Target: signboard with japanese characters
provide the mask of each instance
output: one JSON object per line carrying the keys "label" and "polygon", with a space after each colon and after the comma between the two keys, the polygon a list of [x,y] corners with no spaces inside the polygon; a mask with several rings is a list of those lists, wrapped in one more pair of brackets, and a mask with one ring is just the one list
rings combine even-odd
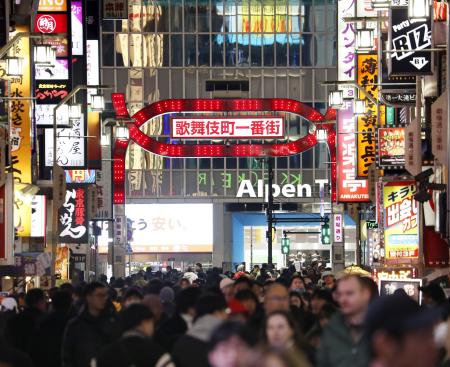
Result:
{"label": "signboard with japanese characters", "polygon": [[446,166],[448,163],[448,154],[447,137],[448,121],[447,123],[448,115],[448,109],[447,90],[432,104],[431,111],[431,122],[432,126],[431,130],[432,138],[432,152],[435,157],[442,165]]}
{"label": "signboard with japanese characters", "polygon": [[395,168],[404,166],[405,162],[405,129],[398,127],[396,128],[382,128],[378,129],[378,144],[379,166],[384,168],[395,167]]}
{"label": "signboard with japanese characters", "polygon": [[383,296],[392,295],[396,290],[402,289],[409,296],[414,299],[417,303],[421,304],[421,293],[419,289],[422,283],[422,279],[389,279],[379,278],[379,287],[380,295]]}
{"label": "signboard with japanese characters", "polygon": [[366,93],[370,95],[376,100],[378,97],[378,89],[377,85],[378,79],[378,57],[374,54],[360,55],[358,57],[358,64],[357,75],[358,83],[365,91],[365,93],[361,92],[359,98],[366,100],[366,114],[358,116],[357,123],[357,138],[358,142],[357,157],[357,177],[368,177],[368,167],[376,160],[376,153],[375,134],[377,123],[377,105],[367,98]]}
{"label": "signboard with japanese characters", "polygon": [[382,94],[385,101],[393,105],[415,105],[416,103],[416,94],[414,91],[408,92],[404,90],[400,91],[389,90],[389,92],[383,92]]}
{"label": "signboard with japanese characters", "polygon": [[333,217],[333,221],[334,239],[334,243],[339,243],[344,242],[344,232],[343,215],[341,214],[334,214]]}
{"label": "signboard with japanese characters", "polygon": [[[356,2],[353,0],[339,0],[337,3],[338,18],[337,27],[338,39],[337,68],[338,73],[337,80],[342,81],[355,81],[356,75],[355,62],[356,64],[356,54],[355,50],[356,38],[356,27],[355,23],[343,21],[343,18],[348,17],[355,17],[355,6]],[[344,98],[354,98],[354,87],[342,85],[338,88],[344,91]]]}
{"label": "signboard with japanese characters", "polygon": [[104,0],[103,3],[103,19],[127,19],[128,17],[128,4],[127,0]]}
{"label": "signboard with japanese characters", "polygon": [[251,138],[255,139],[276,138],[284,138],[284,118],[271,116],[247,117],[207,118],[195,117],[186,117],[174,118],[171,119],[171,137],[179,139],[232,139]]}
{"label": "signboard with japanese characters", "polygon": [[35,98],[36,96],[36,103],[41,104],[52,104],[56,105],[64,98],[68,95],[69,85],[69,80],[53,80],[50,82],[42,82],[36,83]]}
{"label": "signboard with japanese characters", "polygon": [[[111,218],[112,214],[111,191],[111,166],[110,161],[102,160],[102,169],[97,171],[96,172],[97,201],[97,217],[102,218]],[[109,151],[109,147],[102,146],[102,157],[108,157]]]}
{"label": "signboard with japanese characters", "polygon": [[67,25],[67,14],[37,14],[36,17],[34,27],[34,32],[45,33],[49,34],[50,33],[67,33],[68,28]]}
{"label": "signboard with japanese characters", "polygon": [[417,119],[413,119],[409,125],[405,127],[405,168],[410,174],[414,176],[418,174],[422,171],[422,149],[421,132],[421,128],[420,124]]}
{"label": "signboard with japanese characters", "polygon": [[405,7],[391,7],[390,12],[389,45],[390,43],[391,56],[388,60],[389,75],[423,75],[432,73],[433,53],[429,51],[432,47],[431,32],[432,34],[431,21],[431,17],[426,21],[411,21],[408,17],[408,9],[406,5]]}
{"label": "signboard with japanese characters", "polygon": [[35,80],[60,80],[65,79],[63,80],[69,79],[69,63],[68,59],[56,59],[56,63],[53,67],[45,66],[41,66],[35,65]]}
{"label": "signboard with japanese characters", "polygon": [[31,216],[31,232],[30,237],[45,237],[46,223],[46,196],[42,195],[35,195],[32,197],[31,204],[32,211]]}
{"label": "signboard with japanese characters", "polygon": [[96,182],[96,170],[92,170],[88,169],[90,170],[65,170],[66,183],[76,183],[91,184]]}
{"label": "signboard with japanese characters", "polygon": [[50,275],[51,261],[51,254],[48,252],[24,252],[14,256],[14,264],[19,270],[19,274],[23,276],[41,276]]}
{"label": "signboard with japanese characters", "polygon": [[58,228],[59,242],[64,243],[87,243],[88,239],[88,230],[87,205],[87,189],[85,185],[71,184],[67,184],[65,200],[58,213]]}
{"label": "signboard with japanese characters", "polygon": [[338,121],[337,125],[338,133],[337,156],[337,178],[338,202],[363,202],[368,201],[368,183],[366,179],[357,179],[356,175],[357,171],[356,160],[356,124],[353,112],[353,101],[346,100],[342,109],[338,110]]}
{"label": "signboard with japanese characters", "polygon": [[[72,128],[61,128],[57,129],[57,164],[62,167],[73,168],[80,168],[85,166],[85,125],[83,115],[82,118],[78,120],[72,120]],[[53,129],[45,129],[45,165],[49,167],[53,166]]]}
{"label": "signboard with japanese characters", "polygon": [[67,0],[39,0],[38,12],[63,12],[67,10]]}
{"label": "signboard with japanese characters", "polygon": [[[14,99],[14,97],[31,97],[30,92],[31,88],[30,81],[30,42],[28,37],[21,37],[14,47],[14,51],[16,56],[23,58],[23,76],[11,78],[10,90],[12,99],[10,101],[10,145],[11,163],[14,181],[19,183],[30,184],[32,172],[31,163],[31,126],[30,113],[31,105],[29,100],[23,99]],[[31,227],[31,205],[15,195],[14,225],[17,230],[18,237],[26,237],[30,235]],[[27,32],[29,28],[16,26],[16,32]],[[15,35],[11,32],[10,37]]]}
{"label": "signboard with japanese characters", "polygon": [[114,244],[117,245],[125,245],[125,244],[127,240],[127,217],[123,215],[115,215],[114,220]]}
{"label": "signboard with japanese characters", "polygon": [[385,255],[386,261],[392,263],[410,262],[418,259],[419,251],[419,219],[418,204],[413,197],[416,191],[415,182],[400,181],[402,182],[392,182],[384,183],[383,189],[384,227]]}
{"label": "signboard with japanese characters", "polygon": [[71,33],[72,51],[72,55],[76,55],[78,56],[83,55],[83,9],[81,1],[71,1]]}

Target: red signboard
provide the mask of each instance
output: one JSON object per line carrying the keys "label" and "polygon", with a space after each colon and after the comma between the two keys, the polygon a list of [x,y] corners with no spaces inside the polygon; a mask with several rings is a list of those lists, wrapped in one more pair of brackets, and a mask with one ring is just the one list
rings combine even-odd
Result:
{"label": "red signboard", "polygon": [[279,117],[268,116],[256,117],[247,116],[249,117],[204,118],[190,117],[172,118],[171,129],[171,134],[173,138],[188,139],[212,139],[216,138],[227,139],[232,139],[251,138],[255,139],[278,138],[284,138],[284,120]]}
{"label": "red signboard", "polygon": [[67,14],[38,14],[35,21],[34,28],[34,32],[47,33],[67,33]]}

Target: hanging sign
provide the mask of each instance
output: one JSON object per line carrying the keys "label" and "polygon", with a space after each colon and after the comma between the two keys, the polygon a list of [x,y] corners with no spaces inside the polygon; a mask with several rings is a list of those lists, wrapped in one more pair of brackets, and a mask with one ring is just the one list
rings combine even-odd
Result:
{"label": "hanging sign", "polygon": [[83,9],[81,1],[71,1],[71,29],[72,55],[83,55]]}
{"label": "hanging sign", "polygon": [[67,0],[39,0],[38,12],[65,12],[67,9]]}
{"label": "hanging sign", "polygon": [[65,80],[69,79],[69,63],[68,59],[56,59],[56,62],[54,66],[50,68],[49,66],[41,66],[35,65],[35,80]]}
{"label": "hanging sign", "polygon": [[432,104],[431,111],[431,122],[432,126],[431,130],[432,138],[432,152],[435,157],[442,165],[447,166],[448,162],[448,150],[447,141],[448,109],[447,90]]}
{"label": "hanging sign", "polygon": [[343,219],[343,215],[341,214],[334,214],[333,217],[334,223],[333,227],[334,231],[334,243],[339,243],[344,242],[344,232],[343,227],[344,229]]}
{"label": "hanging sign", "polygon": [[67,14],[37,14],[34,27],[34,32],[45,33],[67,33]]}
{"label": "hanging sign", "polygon": [[408,17],[408,9],[406,5],[405,7],[391,7],[390,12],[389,45],[390,43],[391,56],[388,60],[389,74],[396,75],[424,75],[432,73],[432,52],[423,50],[430,50],[432,46],[431,35],[432,31],[431,26],[431,18],[426,21],[416,21],[412,22]]}
{"label": "hanging sign", "polygon": [[58,219],[58,227],[59,241],[62,243],[87,243],[88,239],[88,231],[87,204],[87,191],[85,185],[68,184],[66,190],[66,196],[63,204],[59,210]]}
{"label": "hanging sign", "polygon": [[103,3],[103,19],[128,19],[128,7],[127,0],[104,0]]}
{"label": "hanging sign", "polygon": [[378,129],[378,136],[379,166],[384,168],[393,167],[400,167],[405,165],[405,129],[400,127],[394,128],[382,128]]}
{"label": "hanging sign", "polygon": [[37,83],[35,91],[36,103],[41,104],[52,104],[56,105],[64,98],[68,95],[69,85],[69,81],[65,80],[53,80],[50,82],[41,82]]}
{"label": "hanging sign", "polygon": [[420,124],[417,119],[413,119],[409,125],[405,127],[405,168],[410,174],[414,176],[418,174],[422,171],[422,151],[421,132],[421,128]]}
{"label": "hanging sign", "polygon": [[42,195],[36,195],[32,197],[31,206],[32,211],[31,214],[31,232],[30,237],[45,237],[46,221],[46,196]]}
{"label": "hanging sign", "polygon": [[[354,17],[356,8],[354,0],[340,0],[337,2],[338,12],[337,31],[338,35],[337,41],[338,45],[337,62],[337,66],[338,76],[337,80],[342,81],[355,81],[356,75],[356,54],[355,50],[356,36],[356,27],[355,23],[343,21],[343,18],[348,17]],[[355,98],[354,87],[342,85],[338,88],[344,91],[344,98]]]}
{"label": "hanging sign", "polygon": [[364,179],[356,179],[356,173],[357,169],[356,164],[356,124],[353,112],[353,101],[346,100],[342,109],[338,110],[338,124],[337,122],[338,136],[337,153],[338,157],[337,162],[337,174],[338,202],[363,202],[368,201],[368,182]]}

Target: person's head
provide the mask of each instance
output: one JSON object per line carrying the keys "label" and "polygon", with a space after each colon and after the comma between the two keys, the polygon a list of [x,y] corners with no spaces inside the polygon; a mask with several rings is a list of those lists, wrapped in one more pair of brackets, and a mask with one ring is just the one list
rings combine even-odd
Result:
{"label": "person's head", "polygon": [[331,318],[337,310],[335,306],[333,304],[327,303],[321,309],[318,315],[318,320],[320,325],[322,329],[328,324]]}
{"label": "person's head", "polygon": [[445,293],[441,286],[435,283],[431,283],[427,285],[419,288],[422,292],[422,302],[424,306],[431,307],[436,307],[440,306],[446,302],[446,298]]}
{"label": "person's head", "polygon": [[246,289],[245,289],[236,293],[235,298],[236,299],[242,303],[247,310],[250,315],[254,313],[256,310],[258,306],[259,302],[257,297],[253,292],[253,291]]}
{"label": "person's head", "polygon": [[290,299],[290,306],[293,307],[297,308],[299,309],[303,307],[303,302],[302,297],[300,293],[296,291],[292,291],[289,293]]}
{"label": "person's head", "polygon": [[315,289],[312,294],[311,297],[310,303],[311,311],[314,315],[318,315],[325,304],[333,304],[332,295],[329,290],[323,289]]}
{"label": "person's head", "polygon": [[361,315],[367,310],[367,307],[372,296],[372,291],[365,281],[361,281],[361,277],[357,275],[345,275],[339,279],[337,285],[337,301],[340,307],[341,312],[344,316],[349,317]]}
{"label": "person's head", "polygon": [[253,283],[251,279],[246,276],[242,276],[235,280],[234,285],[234,291],[237,292],[245,289],[250,290],[252,287]]}
{"label": "person's head", "polygon": [[120,317],[120,322],[122,327],[122,331],[125,332],[133,330],[139,332],[148,337],[153,336],[155,327],[154,320],[154,316],[150,309],[144,305],[139,303],[134,303],[136,304],[131,304],[125,309],[121,312]]}
{"label": "person's head", "polygon": [[334,287],[336,280],[334,274],[330,271],[324,271],[322,274],[322,279],[324,283],[325,287],[330,289]]}
{"label": "person's head", "polygon": [[125,308],[129,307],[132,304],[138,303],[142,302],[143,296],[139,288],[133,287],[129,287],[125,292],[122,298],[122,307]]}
{"label": "person's head", "polygon": [[290,347],[295,341],[299,339],[299,334],[298,334],[295,322],[290,313],[286,311],[276,311],[271,313],[266,316],[265,325],[265,338],[268,345],[275,348],[279,349],[286,348]]}
{"label": "person's head", "polygon": [[437,350],[433,336],[434,323],[442,317],[438,309],[421,308],[415,301],[403,292],[396,292],[394,295],[379,297],[370,304],[366,317],[365,328],[373,359],[383,365],[393,367],[435,367],[437,356]]}
{"label": "person's head", "polygon": [[46,310],[46,298],[45,294],[42,289],[36,288],[34,288],[29,290],[26,294],[25,299],[25,304],[27,308],[34,308],[40,310],[41,312],[45,312]]}
{"label": "person's head", "polygon": [[185,289],[190,287],[191,285],[190,281],[186,278],[182,278],[179,282],[179,285],[181,289]]}
{"label": "person's head", "polygon": [[303,292],[305,289],[305,284],[303,278],[299,275],[295,275],[290,279],[289,290],[292,291]]}
{"label": "person's head", "polygon": [[264,302],[264,306],[266,314],[269,314],[276,311],[289,311],[289,294],[287,289],[282,283],[274,282],[267,285],[265,289]]}
{"label": "person's head", "polygon": [[86,301],[89,311],[93,314],[98,314],[102,312],[106,307],[108,299],[108,290],[105,285],[99,282],[91,282],[86,286],[85,291],[85,295]]}
{"label": "person's head", "polygon": [[242,322],[234,321],[226,321],[217,328],[213,333],[211,337],[208,358],[209,364],[213,367],[235,367],[246,353],[250,352],[250,348],[255,342],[254,337]]}
{"label": "person's head", "polygon": [[227,317],[226,311],[227,307],[227,303],[223,295],[216,293],[206,293],[198,298],[195,306],[196,316],[197,319],[202,317],[206,315],[212,315],[218,318],[223,319]]}
{"label": "person's head", "polygon": [[60,289],[62,290],[57,290],[53,295],[51,300],[52,302],[52,307],[54,311],[64,313],[68,313],[70,310],[72,302],[72,296],[70,292]]}
{"label": "person's head", "polygon": [[188,314],[193,317],[195,316],[195,306],[199,297],[201,296],[201,292],[199,288],[194,288],[190,287],[182,290],[177,294],[176,299],[176,312],[180,314]]}
{"label": "person's head", "polygon": [[163,314],[164,310],[162,304],[160,300],[159,294],[145,294],[143,299],[142,302],[145,306],[149,308],[154,316],[155,320],[158,321],[160,320]]}
{"label": "person's head", "polygon": [[195,268],[195,270],[198,274],[198,272],[202,272],[203,271],[202,264],[200,263],[196,263]]}
{"label": "person's head", "polygon": [[224,295],[225,298],[228,303],[234,296],[235,292],[234,281],[227,277],[221,280],[219,285],[220,289]]}

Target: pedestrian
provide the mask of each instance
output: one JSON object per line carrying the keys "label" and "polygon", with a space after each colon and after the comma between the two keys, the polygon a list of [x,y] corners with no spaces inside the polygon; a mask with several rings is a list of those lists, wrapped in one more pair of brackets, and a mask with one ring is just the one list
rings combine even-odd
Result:
{"label": "pedestrian", "polygon": [[18,312],[18,305],[16,299],[12,297],[6,297],[1,301],[0,306],[0,336],[5,336],[7,325],[10,319],[14,317]]}
{"label": "pedestrian", "polygon": [[292,276],[290,280],[289,286],[289,290],[292,291],[298,292],[299,294],[303,294],[306,290],[306,288],[305,283],[303,279],[300,275],[296,274],[297,275]]}
{"label": "pedestrian", "polygon": [[119,323],[122,330],[121,338],[117,340],[105,348],[99,355],[94,365],[97,367],[126,367],[130,366],[137,367],[174,367],[171,357],[159,344],[152,340],[155,329],[154,317],[151,311],[144,304],[135,303],[126,308],[120,315]]}
{"label": "pedestrian", "polygon": [[65,328],[69,320],[72,298],[69,292],[60,290],[56,290],[53,294],[51,312],[43,317],[38,323],[31,340],[30,353],[35,367],[61,367],[61,350],[63,337]]}
{"label": "pedestrian", "polygon": [[422,304],[428,307],[438,307],[443,306],[446,302],[446,296],[444,291],[440,285],[436,283],[431,283],[418,289],[422,292]]}
{"label": "pedestrian", "polygon": [[9,346],[7,340],[2,336],[0,336],[0,367],[34,367],[32,362],[30,358],[26,353],[22,351]]}
{"label": "pedestrian", "polygon": [[227,277],[224,277],[220,282],[219,286],[227,302],[231,301],[231,300],[234,296],[235,295],[234,282],[233,280]]}
{"label": "pedestrian", "polygon": [[282,283],[273,282],[266,285],[265,289],[264,300],[264,307],[266,315],[270,314],[276,311],[289,311],[290,306],[289,301],[289,293],[287,289]]}
{"label": "pedestrian", "polygon": [[79,315],[68,323],[64,334],[62,346],[62,367],[89,367],[92,359],[96,357],[101,350],[114,340],[116,315],[114,310],[108,306],[108,289],[103,283],[95,282],[88,284],[85,290],[85,296],[86,302]]}
{"label": "pedestrian", "polygon": [[327,270],[323,272],[321,276],[323,283],[323,287],[331,291],[335,287],[336,283],[336,279],[332,271],[328,270]]}
{"label": "pedestrian", "polygon": [[176,342],[172,350],[173,359],[177,367],[208,367],[208,344],[214,330],[225,320],[227,316],[226,312],[227,304],[223,296],[215,293],[206,293],[198,299],[196,306],[196,319],[191,329]]}
{"label": "pedestrian", "polygon": [[363,323],[372,294],[371,288],[366,281],[361,281],[360,276],[351,274],[345,274],[337,281],[337,297],[340,308],[340,312],[336,313],[325,328],[320,342],[320,346],[316,355],[317,367],[346,367],[350,366],[355,367],[367,367],[368,363],[368,347],[367,342],[363,336]]}
{"label": "pedestrian", "polygon": [[29,348],[33,333],[34,333],[39,320],[44,316],[47,308],[45,292],[38,288],[33,288],[26,293],[25,300],[25,307],[24,311],[11,317],[8,321],[5,334],[6,335],[6,339],[12,347],[20,350],[29,354]]}
{"label": "pedestrian", "polygon": [[124,309],[135,303],[141,303],[143,298],[142,291],[137,287],[131,287],[127,289],[122,297],[121,302],[121,309]]}
{"label": "pedestrian", "polygon": [[433,331],[434,325],[441,317],[441,310],[437,309],[423,308],[404,292],[397,292],[393,295],[380,297],[370,305],[366,317],[365,328],[372,359],[370,367],[436,367],[438,353],[434,342]]}

